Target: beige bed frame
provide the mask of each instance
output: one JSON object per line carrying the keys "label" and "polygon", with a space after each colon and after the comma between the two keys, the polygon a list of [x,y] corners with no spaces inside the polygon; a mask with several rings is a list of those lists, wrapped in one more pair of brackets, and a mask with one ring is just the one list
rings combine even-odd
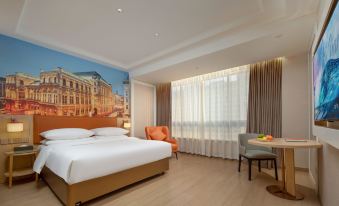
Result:
{"label": "beige bed frame", "polygon": [[169,159],[168,158],[153,162],[120,172],[105,176],[85,181],[70,185],[65,182],[62,178],[55,174],[46,167],[45,167],[40,175],[59,199],[63,203],[68,206],[80,205],[85,202],[101,196],[139,181],[149,177],[164,173],[165,171],[169,169]]}
{"label": "beige bed frame", "polygon": [[[64,204],[68,206],[80,205],[83,203],[103,195],[150,177],[163,173],[169,169],[169,157],[161,160],[153,162],[109,175],[77,183],[70,185],[61,178],[46,167],[41,171],[40,177],[47,183],[50,188],[60,200]],[[42,139],[40,133],[51,129],[79,127],[89,129],[100,127],[116,126],[116,118],[94,117],[60,117],[42,116],[34,115],[34,142],[39,143]]]}

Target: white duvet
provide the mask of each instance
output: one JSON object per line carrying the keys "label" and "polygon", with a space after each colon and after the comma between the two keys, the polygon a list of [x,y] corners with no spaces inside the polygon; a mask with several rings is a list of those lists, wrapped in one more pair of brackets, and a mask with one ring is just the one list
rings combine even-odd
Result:
{"label": "white duvet", "polygon": [[47,145],[42,145],[40,152],[34,164],[33,170],[39,174],[44,166],[46,166],[56,174],[65,180],[68,184],[72,184],[118,172],[145,164],[166,158],[171,156],[171,145],[167,142],[143,140],[132,137],[121,136],[107,137],[98,136],[93,138],[86,138],[78,140],[66,140]]}

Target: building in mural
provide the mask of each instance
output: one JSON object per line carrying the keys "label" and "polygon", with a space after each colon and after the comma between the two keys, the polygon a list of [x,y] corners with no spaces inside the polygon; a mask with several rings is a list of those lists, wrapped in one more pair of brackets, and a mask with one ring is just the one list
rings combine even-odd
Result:
{"label": "building in mural", "polygon": [[67,71],[62,68],[58,68],[53,70],[40,72],[40,77],[36,77],[23,73],[18,73],[6,76],[5,82],[4,108],[1,113],[22,114],[35,114],[46,115],[69,116],[106,116],[115,117],[120,113],[115,109],[121,106],[122,108],[125,102],[116,100],[123,98],[117,94],[113,94],[111,84],[104,80],[100,74],[94,71],[90,72],[80,72],[72,73]]}
{"label": "building in mural", "polygon": [[95,115],[94,116],[98,114],[106,116],[108,115],[112,115],[114,106],[115,99],[115,95],[112,93],[112,89],[111,85],[104,80],[101,76],[101,75],[94,71],[92,72],[80,72],[74,73],[76,76],[81,77],[86,80],[90,82],[91,102],[91,107],[92,115]]}
{"label": "building in mural", "polygon": [[129,80],[126,80],[123,82],[124,86],[124,115],[129,117],[130,115],[130,111],[129,113],[130,109],[129,99],[130,97],[130,87]]}
{"label": "building in mural", "polygon": [[2,77],[0,77],[0,111],[3,111],[5,104],[4,97],[5,99],[5,92],[6,78]]}

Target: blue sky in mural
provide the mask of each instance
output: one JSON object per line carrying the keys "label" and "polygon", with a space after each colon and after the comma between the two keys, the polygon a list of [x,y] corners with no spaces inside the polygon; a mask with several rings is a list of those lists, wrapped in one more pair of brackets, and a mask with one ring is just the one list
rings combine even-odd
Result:
{"label": "blue sky in mural", "polygon": [[112,86],[113,93],[118,92],[121,96],[123,93],[123,81],[128,79],[128,73],[103,65],[99,64],[73,56],[62,53],[36,45],[0,34],[0,76],[4,77],[9,74],[13,74],[16,72],[23,72],[38,77],[41,70],[48,71],[56,68],[61,67],[70,72],[77,72],[96,71],[108,82],[113,85]]}

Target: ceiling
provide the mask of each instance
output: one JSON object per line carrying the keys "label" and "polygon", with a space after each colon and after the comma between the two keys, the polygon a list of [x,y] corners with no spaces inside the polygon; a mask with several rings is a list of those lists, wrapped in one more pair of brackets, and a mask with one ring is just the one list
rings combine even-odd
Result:
{"label": "ceiling", "polygon": [[[132,77],[144,81],[155,83],[178,79],[191,75],[223,69],[229,67],[253,62],[271,57],[291,55],[308,49],[311,41],[319,0],[207,0],[99,0],[0,0],[0,33],[6,34],[50,48],[124,70],[129,71]],[[122,8],[122,12],[117,11]]]}

